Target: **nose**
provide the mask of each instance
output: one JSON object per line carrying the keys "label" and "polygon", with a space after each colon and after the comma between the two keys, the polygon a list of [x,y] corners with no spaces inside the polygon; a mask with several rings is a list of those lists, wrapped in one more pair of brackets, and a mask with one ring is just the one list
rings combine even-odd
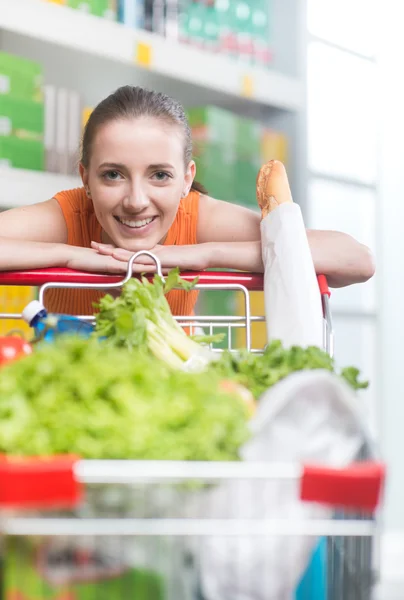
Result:
{"label": "nose", "polygon": [[133,182],[128,190],[123,202],[123,206],[126,211],[136,213],[141,213],[145,209],[149,207],[150,201],[146,191],[143,187],[140,182]]}

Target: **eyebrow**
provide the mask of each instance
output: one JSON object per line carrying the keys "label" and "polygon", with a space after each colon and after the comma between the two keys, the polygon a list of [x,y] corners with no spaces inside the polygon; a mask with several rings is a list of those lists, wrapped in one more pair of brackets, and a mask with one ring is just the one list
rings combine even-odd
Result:
{"label": "eyebrow", "polygon": [[156,164],[153,164],[148,167],[150,170],[167,169],[174,169],[174,166],[169,163],[160,163]]}
{"label": "eyebrow", "polygon": [[114,163],[104,162],[106,163],[102,163],[99,167],[100,169],[103,168],[124,169],[126,167],[122,164],[118,163]]}
{"label": "eyebrow", "polygon": [[[152,164],[148,166],[149,171],[150,170],[167,169],[174,169],[174,166],[169,163],[158,163],[156,164]],[[120,163],[115,163],[105,162],[100,165],[99,168],[105,168],[122,169],[120,170],[125,169],[125,165],[124,165]]]}

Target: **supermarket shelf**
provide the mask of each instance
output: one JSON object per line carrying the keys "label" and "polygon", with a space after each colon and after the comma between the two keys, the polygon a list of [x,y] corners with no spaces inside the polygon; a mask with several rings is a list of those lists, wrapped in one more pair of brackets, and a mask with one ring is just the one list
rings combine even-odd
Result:
{"label": "supermarket shelf", "polygon": [[121,24],[84,14],[79,11],[38,0],[0,0],[0,29],[32,38],[39,41],[64,47],[69,51],[77,51],[103,59],[113,60],[119,63],[144,69],[162,76],[185,82],[233,97],[244,98],[261,105],[292,111],[300,110],[304,104],[303,88],[298,79],[265,69],[240,64],[233,60],[202,51],[148,32],[133,30]]}
{"label": "supermarket shelf", "polygon": [[2,190],[0,204],[0,209],[4,209],[24,206],[29,204],[33,204],[50,199],[56,193],[65,189],[70,189],[80,185],[80,181],[79,177],[50,173],[8,168],[0,168],[0,178]]}

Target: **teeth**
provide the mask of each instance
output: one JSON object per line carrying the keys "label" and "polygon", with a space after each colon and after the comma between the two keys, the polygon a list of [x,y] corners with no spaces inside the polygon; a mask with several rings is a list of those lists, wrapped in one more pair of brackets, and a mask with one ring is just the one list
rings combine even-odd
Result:
{"label": "teeth", "polygon": [[147,219],[141,220],[132,220],[120,218],[118,216],[118,218],[121,223],[133,228],[139,228],[144,226],[152,222],[153,218],[153,217]]}

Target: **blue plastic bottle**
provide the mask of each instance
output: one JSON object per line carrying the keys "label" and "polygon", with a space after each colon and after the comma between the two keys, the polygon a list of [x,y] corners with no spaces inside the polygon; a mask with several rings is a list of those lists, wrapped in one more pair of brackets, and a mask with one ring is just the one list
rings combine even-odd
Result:
{"label": "blue plastic bottle", "polygon": [[24,309],[22,313],[22,319],[34,329],[36,338],[41,338],[47,341],[53,341],[55,337],[61,334],[77,334],[88,338],[94,329],[94,326],[90,323],[81,320],[76,317],[70,315],[56,314],[49,314],[41,303],[35,300],[29,303]]}

